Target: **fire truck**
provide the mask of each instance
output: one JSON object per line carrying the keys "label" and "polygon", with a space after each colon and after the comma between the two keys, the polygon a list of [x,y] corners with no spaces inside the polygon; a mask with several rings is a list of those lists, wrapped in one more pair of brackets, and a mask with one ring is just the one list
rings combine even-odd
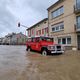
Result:
{"label": "fire truck", "polygon": [[29,51],[34,50],[35,51],[39,51],[42,55],[55,54],[59,54],[64,53],[64,47],[62,45],[54,43],[53,40],[53,38],[49,37],[31,37],[33,38],[28,38],[27,42],[26,43],[26,50]]}

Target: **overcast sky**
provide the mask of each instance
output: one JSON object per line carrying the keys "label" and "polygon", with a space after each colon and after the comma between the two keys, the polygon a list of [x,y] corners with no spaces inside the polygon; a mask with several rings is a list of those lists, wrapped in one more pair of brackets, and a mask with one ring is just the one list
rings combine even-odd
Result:
{"label": "overcast sky", "polygon": [[31,26],[37,22],[47,17],[47,11],[46,9],[58,0],[0,0],[0,37],[4,36],[9,33],[14,32],[21,32],[25,33],[25,28],[21,28],[23,27],[19,28],[17,27],[17,23],[20,22],[25,25],[29,27],[30,26]]}

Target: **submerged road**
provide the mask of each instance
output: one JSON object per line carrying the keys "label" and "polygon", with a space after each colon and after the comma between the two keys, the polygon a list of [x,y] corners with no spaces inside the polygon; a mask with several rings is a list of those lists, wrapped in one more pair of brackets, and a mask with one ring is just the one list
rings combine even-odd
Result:
{"label": "submerged road", "polygon": [[17,79],[20,75],[25,69],[26,68],[28,63],[29,63],[28,57],[26,56],[27,52],[26,51],[26,47],[24,46],[0,46],[0,80],[17,80]]}
{"label": "submerged road", "polygon": [[80,80],[80,51],[67,51],[63,54],[62,55],[48,56],[43,56],[38,53],[32,52],[28,52],[26,51],[26,47],[24,46],[0,46],[0,80]]}

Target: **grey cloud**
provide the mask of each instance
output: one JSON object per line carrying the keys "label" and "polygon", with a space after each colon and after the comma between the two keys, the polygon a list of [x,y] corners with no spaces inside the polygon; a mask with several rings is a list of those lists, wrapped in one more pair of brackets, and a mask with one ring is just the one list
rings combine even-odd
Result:
{"label": "grey cloud", "polygon": [[33,9],[34,10],[42,14],[43,15],[44,14],[45,16],[45,13],[43,12],[48,11],[46,9],[56,1],[58,0],[37,0],[31,1],[33,0],[28,0],[25,2],[25,6],[27,2],[27,5]]}
{"label": "grey cloud", "polygon": [[[10,13],[7,8],[8,4],[8,1],[7,3],[8,0],[4,1],[6,0],[0,0],[0,34],[4,33],[5,32],[11,31],[15,30],[14,26],[16,25],[14,25],[16,18],[15,20],[15,16]],[[0,36],[1,36],[2,35],[0,35]]]}
{"label": "grey cloud", "polygon": [[21,27],[20,29],[15,26],[17,26],[17,22],[19,21],[23,24],[29,26],[30,26],[35,23],[44,18],[47,17],[47,10],[46,9],[52,4],[56,1],[58,0],[0,0],[0,35],[1,37],[4,33],[4,35],[9,32],[14,32],[12,31],[17,32],[21,31],[24,32],[25,29]]}

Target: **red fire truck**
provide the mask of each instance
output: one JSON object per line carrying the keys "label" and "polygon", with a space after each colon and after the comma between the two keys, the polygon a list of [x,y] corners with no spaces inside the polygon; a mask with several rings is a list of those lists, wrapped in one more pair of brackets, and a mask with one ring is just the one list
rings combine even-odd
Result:
{"label": "red fire truck", "polygon": [[26,50],[28,51],[32,50],[41,52],[42,55],[55,54],[64,53],[64,47],[62,45],[56,44],[53,42],[53,38],[49,37],[34,37],[32,38],[28,38],[27,42],[26,43]]}

